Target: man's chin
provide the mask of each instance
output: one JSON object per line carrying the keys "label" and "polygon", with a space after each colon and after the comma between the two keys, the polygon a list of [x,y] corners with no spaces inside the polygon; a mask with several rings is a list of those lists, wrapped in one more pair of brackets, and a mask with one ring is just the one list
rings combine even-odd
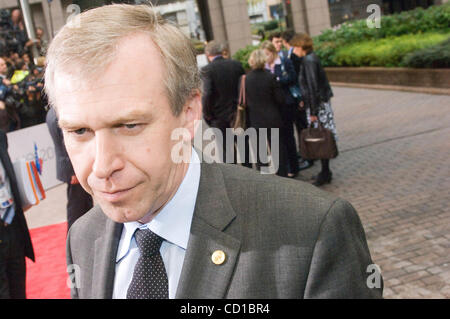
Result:
{"label": "man's chin", "polygon": [[138,221],[145,215],[145,213],[141,214],[137,211],[129,208],[123,207],[115,207],[115,205],[107,204],[103,203],[99,203],[100,206],[105,215],[112,220],[117,223],[124,223]]}

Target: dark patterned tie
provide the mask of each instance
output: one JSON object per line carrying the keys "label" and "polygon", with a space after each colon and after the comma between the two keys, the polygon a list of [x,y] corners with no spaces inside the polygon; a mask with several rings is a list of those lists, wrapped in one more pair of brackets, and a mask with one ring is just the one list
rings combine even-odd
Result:
{"label": "dark patterned tie", "polygon": [[168,299],[168,279],[166,271],[160,252],[159,252],[163,239],[148,229],[137,229],[134,235],[140,252],[140,256],[134,270],[132,280],[128,288],[127,295],[127,299]]}

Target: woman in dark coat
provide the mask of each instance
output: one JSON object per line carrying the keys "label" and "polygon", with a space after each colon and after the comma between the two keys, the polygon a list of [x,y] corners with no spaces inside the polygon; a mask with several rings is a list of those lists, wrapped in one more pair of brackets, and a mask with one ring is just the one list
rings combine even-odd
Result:
{"label": "woman in dark coat", "polygon": [[296,144],[294,135],[293,120],[294,119],[297,106],[297,102],[291,94],[289,88],[297,83],[297,78],[295,70],[291,60],[279,56],[273,44],[268,41],[266,41],[261,44],[261,49],[265,52],[267,59],[265,68],[274,74],[282,89],[284,97],[283,107],[280,109],[283,123],[281,130],[283,131],[284,140],[287,150],[287,152],[289,167],[288,177],[294,178],[298,175],[299,169]]}
{"label": "woman in dark coat", "polygon": [[[284,93],[274,75],[265,70],[266,56],[263,50],[254,50],[249,59],[249,63],[252,69],[246,77],[246,95],[247,109],[250,126],[256,129],[258,138],[258,169],[263,165],[259,153],[259,147],[261,144],[259,137],[261,129],[267,128],[267,138],[270,148],[271,138],[271,129],[279,129],[279,167],[277,175],[287,177],[288,172],[287,153],[284,132],[281,128],[283,127],[283,123],[280,111],[281,108],[285,107],[284,103],[285,99]],[[267,146],[264,138],[262,145],[266,146],[262,148],[263,152],[267,152]],[[274,155],[272,151],[272,159]]]}
{"label": "woman in dark coat", "polygon": [[[333,95],[333,93],[326,75],[325,71],[321,65],[319,57],[313,51],[313,42],[310,36],[303,33],[294,35],[289,44],[294,47],[294,53],[302,59],[300,67],[298,82],[301,90],[308,119],[309,124],[319,121],[325,129],[329,129],[332,133],[337,142],[337,135],[333,112],[331,107],[330,100]],[[332,173],[330,169],[328,159],[321,159],[322,168],[313,185],[320,186],[331,182],[332,178]]]}

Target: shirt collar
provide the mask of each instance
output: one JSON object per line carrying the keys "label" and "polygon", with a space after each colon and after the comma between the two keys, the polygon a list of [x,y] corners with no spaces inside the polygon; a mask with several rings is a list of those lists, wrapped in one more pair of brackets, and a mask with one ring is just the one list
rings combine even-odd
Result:
{"label": "shirt collar", "polygon": [[159,214],[150,222],[146,224],[141,224],[138,222],[132,222],[124,223],[121,239],[116,259],[118,263],[122,258],[126,256],[129,250],[135,230],[139,228],[142,229],[147,228],[165,240],[186,250],[189,237],[191,224],[197,196],[200,178],[200,161],[196,151],[192,149],[191,160],[186,174],[176,193],[170,201],[164,206]]}
{"label": "shirt collar", "polygon": [[290,57],[293,53],[294,47],[291,47],[288,51],[288,57]]}

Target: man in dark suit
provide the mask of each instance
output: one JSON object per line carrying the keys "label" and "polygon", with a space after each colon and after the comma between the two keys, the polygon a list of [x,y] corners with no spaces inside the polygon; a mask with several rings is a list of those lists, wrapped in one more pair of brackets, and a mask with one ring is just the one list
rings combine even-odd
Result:
{"label": "man in dark suit", "polygon": [[71,225],[80,217],[90,210],[93,206],[93,202],[92,198],[82,187],[79,183],[74,172],[71,162],[66,150],[62,132],[58,125],[57,115],[54,109],[50,107],[46,117],[46,122],[55,147],[57,175],[57,179],[67,184],[67,215],[68,229],[70,229]]}
{"label": "man in dark suit", "polygon": [[[68,234],[66,259],[72,271],[72,298],[380,298],[382,291],[382,280],[373,282],[367,270],[372,262],[361,223],[353,207],[346,201],[303,182],[265,175],[235,165],[202,163],[191,143],[202,114],[200,77],[196,70],[196,57],[189,40],[176,27],[162,19],[148,6],[109,5],[80,14],[80,30],[64,26],[52,41],[47,55],[46,90],[53,107],[57,109],[66,147],[81,185],[94,196],[98,205],[75,222]],[[143,70],[138,77],[125,82],[122,77],[131,69]]]}
{"label": "man in dark suit", "polygon": [[20,196],[14,171],[10,158],[7,151],[8,147],[7,136],[3,131],[0,131],[0,157],[1,161],[0,166],[0,195],[2,199],[0,213],[0,299],[26,299],[26,267],[25,256],[34,261],[34,253],[27,224],[24,215],[24,211],[30,207],[22,208]]}
{"label": "man in dark suit", "polygon": [[223,162],[226,162],[226,142],[234,144],[234,141],[225,141],[226,133],[226,129],[232,127],[232,122],[237,110],[240,78],[245,72],[240,62],[233,60],[223,58],[222,54],[223,50],[223,46],[219,43],[215,41],[210,41],[205,48],[205,53],[210,63],[202,69],[201,73],[203,82],[203,98],[202,98],[204,118],[208,125],[218,129],[222,132],[223,141],[217,141],[222,143],[222,156]]}
{"label": "man in dark suit", "polygon": [[[293,52],[294,48],[289,43],[296,33],[292,30],[285,30],[281,35],[283,45],[287,50],[282,51],[282,55],[286,58],[290,59],[293,65],[298,79],[301,65],[302,59]],[[293,121],[297,130],[298,137],[300,137],[302,130],[308,127],[308,125],[305,107],[301,104],[297,109]],[[300,157],[299,166],[299,170],[303,170],[309,168],[314,164],[314,160],[304,160]],[[298,149],[300,149],[300,141],[298,141]],[[299,83],[296,84],[299,85]]]}

